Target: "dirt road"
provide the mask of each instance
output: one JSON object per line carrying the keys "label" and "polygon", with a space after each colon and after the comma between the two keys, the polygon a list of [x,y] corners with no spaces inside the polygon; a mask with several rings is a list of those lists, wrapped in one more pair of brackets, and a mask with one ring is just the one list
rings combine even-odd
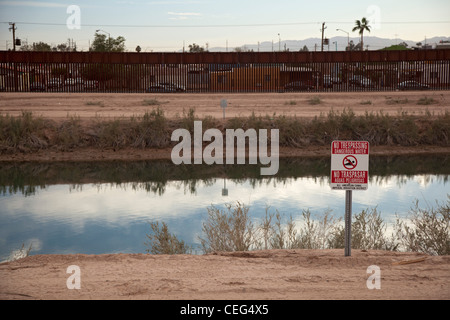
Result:
{"label": "dirt road", "polygon": [[[169,118],[180,117],[192,107],[198,117],[211,116],[220,120],[223,116],[220,104],[222,99],[227,99],[226,117],[250,116],[253,112],[257,115],[286,115],[309,118],[322,114],[325,115],[332,110],[340,112],[346,109],[351,109],[357,114],[382,112],[385,114],[396,115],[403,112],[412,115],[423,115],[427,112],[437,115],[446,112],[450,112],[450,91],[415,91],[413,92],[391,92],[327,93],[278,93],[206,94],[123,94],[89,93],[0,93],[0,114],[20,115],[22,111],[30,111],[37,115],[56,120],[62,120],[72,116],[76,116],[85,119],[98,117],[103,118],[116,118],[137,116],[159,107],[164,110],[165,116]],[[421,100],[426,105],[419,104]]]}

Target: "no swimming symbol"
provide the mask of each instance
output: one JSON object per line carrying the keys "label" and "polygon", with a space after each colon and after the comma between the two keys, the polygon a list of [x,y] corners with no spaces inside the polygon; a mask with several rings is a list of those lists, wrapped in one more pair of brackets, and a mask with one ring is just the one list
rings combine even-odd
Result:
{"label": "no swimming symbol", "polygon": [[352,156],[353,155],[349,155],[345,157],[344,156],[343,162],[343,166],[348,170],[352,170],[356,168],[358,162],[356,157]]}

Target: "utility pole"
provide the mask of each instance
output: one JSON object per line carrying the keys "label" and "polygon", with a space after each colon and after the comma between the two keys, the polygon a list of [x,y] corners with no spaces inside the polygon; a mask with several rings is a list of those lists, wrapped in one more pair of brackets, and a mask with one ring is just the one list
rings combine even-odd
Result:
{"label": "utility pole", "polygon": [[279,52],[281,52],[281,38],[280,33],[278,33],[279,41]]}
{"label": "utility pole", "polygon": [[[18,92],[19,85],[18,83],[18,79],[17,64],[15,63],[13,63],[14,77],[14,91],[17,92]],[[13,51],[16,51],[16,47],[15,30],[16,30],[15,23],[11,22],[9,24],[10,26],[9,31],[12,31],[13,37]]]}
{"label": "utility pole", "polygon": [[324,23],[323,21],[321,30],[322,34],[322,37],[321,50],[323,53],[324,38],[324,30],[326,29],[325,25],[325,21]]}
{"label": "utility pole", "polygon": [[13,51],[16,51],[16,44],[15,35],[15,31],[17,28],[15,27],[15,23],[10,22],[9,24],[11,27],[10,26],[9,31],[12,31],[13,37]]}

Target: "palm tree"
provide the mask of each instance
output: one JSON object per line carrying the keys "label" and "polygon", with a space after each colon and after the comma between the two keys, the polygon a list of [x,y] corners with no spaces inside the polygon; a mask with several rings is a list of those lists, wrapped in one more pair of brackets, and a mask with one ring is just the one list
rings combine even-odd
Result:
{"label": "palm tree", "polygon": [[358,31],[361,36],[361,51],[363,51],[363,35],[365,30],[367,30],[369,33],[371,27],[369,25],[369,21],[364,17],[360,20],[356,20],[356,25],[352,30],[353,32]]}

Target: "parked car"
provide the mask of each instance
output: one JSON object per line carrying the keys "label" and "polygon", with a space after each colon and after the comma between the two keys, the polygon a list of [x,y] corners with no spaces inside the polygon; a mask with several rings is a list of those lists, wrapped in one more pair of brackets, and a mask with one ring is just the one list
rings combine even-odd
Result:
{"label": "parked car", "polygon": [[333,87],[333,83],[330,77],[326,77],[325,75],[323,83],[324,88],[331,88]]}
{"label": "parked car", "polygon": [[416,81],[407,81],[399,83],[397,89],[400,90],[425,90],[429,89],[429,86],[425,84],[422,84]]}
{"label": "parked car", "polygon": [[81,85],[83,84],[83,80],[80,78],[68,78],[66,79],[64,84],[67,86],[74,86]]}
{"label": "parked car", "polygon": [[99,88],[99,82],[94,80],[89,80],[84,82],[84,89],[89,90],[94,90]]}
{"label": "parked car", "polygon": [[342,82],[340,78],[337,76],[331,76],[332,83],[334,84],[338,84]]}
{"label": "parked car", "polygon": [[63,83],[62,82],[60,79],[54,78],[52,79],[50,79],[47,83],[47,87],[50,88],[57,88],[61,87]]}
{"label": "parked car", "polygon": [[367,78],[361,78],[360,81],[360,86],[363,87],[373,87],[373,84],[371,80]]}
{"label": "parked car", "polygon": [[81,92],[83,89],[84,81],[80,78],[67,78],[64,83],[64,90],[70,92]]}
{"label": "parked car", "polygon": [[46,88],[44,84],[37,82],[35,82],[30,85],[30,91],[35,92],[41,92],[46,91]]}
{"label": "parked car", "polygon": [[330,75],[324,75],[324,82],[326,81],[332,84],[337,84],[341,83],[341,79],[340,81],[339,77]]}
{"label": "parked car", "polygon": [[157,84],[151,85],[147,90],[147,92],[151,93],[152,92],[171,93],[180,92],[186,91],[184,87],[174,83],[159,83]]}
{"label": "parked car", "polygon": [[357,75],[352,77],[351,77],[349,81],[350,83],[351,84],[362,87],[372,87],[373,85],[370,79],[367,78],[362,76]]}
{"label": "parked car", "polygon": [[306,91],[314,89],[314,87],[304,82],[300,81],[296,81],[289,83],[284,86],[284,90],[287,91]]}
{"label": "parked car", "polygon": [[158,93],[171,92],[175,92],[173,91],[168,91],[166,87],[162,85],[158,84],[154,84],[149,87],[146,92],[149,93]]}
{"label": "parked car", "polygon": [[168,91],[173,92],[183,92],[185,91],[185,87],[175,83],[165,82],[160,83],[160,84],[168,89]]}

